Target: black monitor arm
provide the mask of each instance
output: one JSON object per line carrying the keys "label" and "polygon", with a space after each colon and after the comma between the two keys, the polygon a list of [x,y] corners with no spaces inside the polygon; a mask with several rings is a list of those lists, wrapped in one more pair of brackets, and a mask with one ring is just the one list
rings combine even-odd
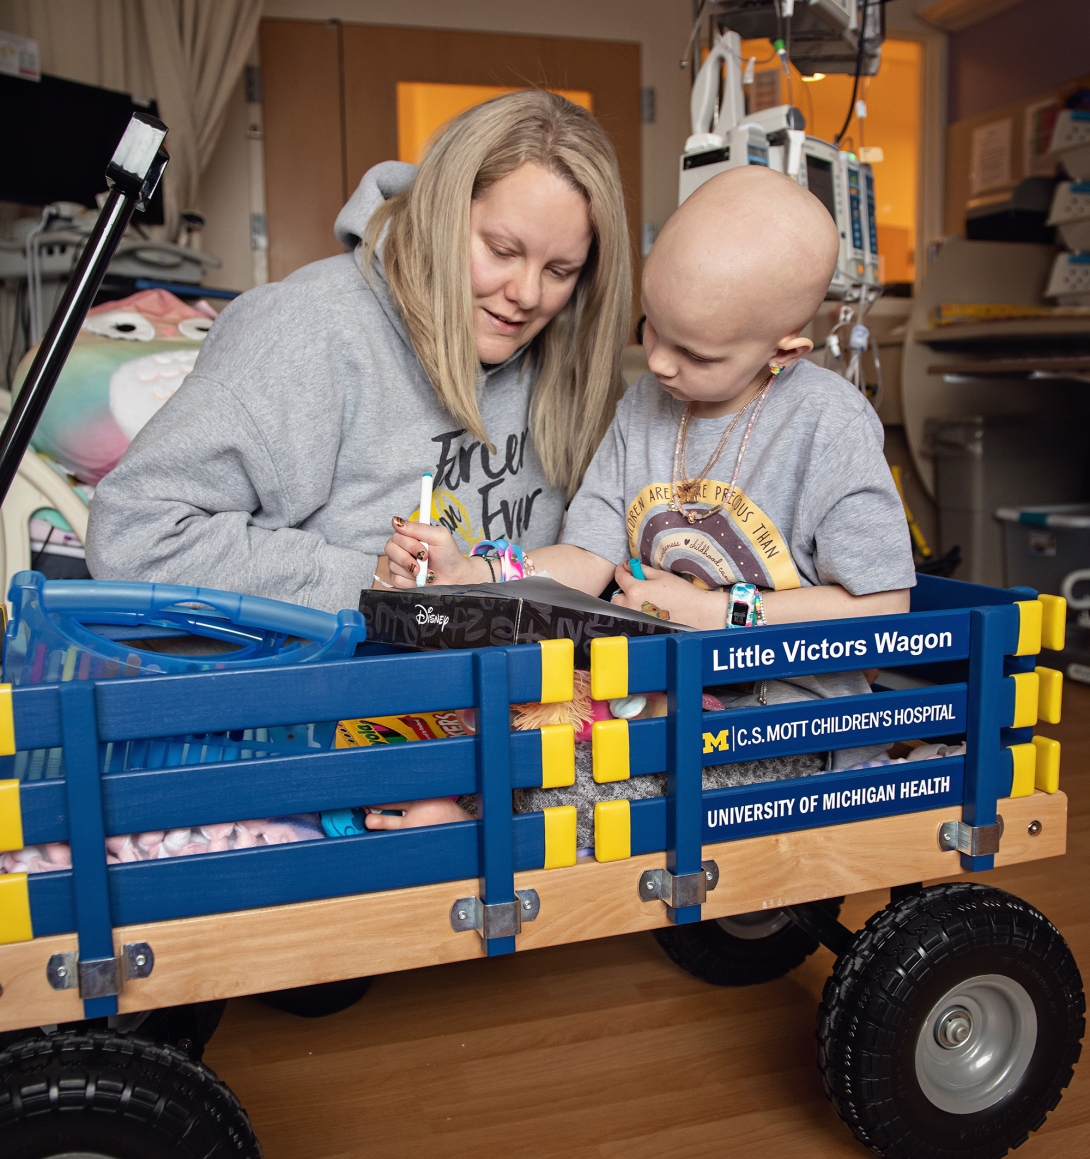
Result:
{"label": "black monitor arm", "polygon": [[0,435],[0,505],[6,496],[50,396],[109,265],[135,210],[144,208],[157,187],[169,157],[161,145],[169,130],[160,120],[145,113],[135,113],[131,119],[105,172],[109,192],[96,224],[39,347],[28,374]]}

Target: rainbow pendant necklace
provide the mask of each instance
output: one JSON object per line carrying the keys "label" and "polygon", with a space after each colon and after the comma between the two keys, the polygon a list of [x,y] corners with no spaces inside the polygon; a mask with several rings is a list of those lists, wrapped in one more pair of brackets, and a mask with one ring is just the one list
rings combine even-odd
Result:
{"label": "rainbow pendant necklace", "polygon": [[[754,395],[728,425],[698,479],[681,481],[688,474],[685,462],[685,449],[692,412],[692,402],[688,403],[679,424],[673,459],[671,494],[668,509],[683,515],[690,525],[705,520],[731,504],[748,442],[772,383],[783,367],[772,367],[768,376]],[[728,489],[723,499],[711,508],[697,508],[692,506],[741,419],[752,406],[752,411],[744,431]]]}

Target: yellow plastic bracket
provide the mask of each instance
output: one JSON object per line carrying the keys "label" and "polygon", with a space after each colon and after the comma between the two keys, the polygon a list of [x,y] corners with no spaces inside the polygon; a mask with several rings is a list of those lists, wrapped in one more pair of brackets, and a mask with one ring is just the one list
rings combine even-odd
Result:
{"label": "yellow plastic bracket", "polygon": [[1038,712],[1038,719],[1052,725],[1060,723],[1062,712],[1063,672],[1039,665],[1035,670],[1039,679]]}
{"label": "yellow plastic bracket", "polygon": [[1020,672],[1010,677],[1015,683],[1015,704],[1013,717],[1010,726],[1016,728],[1031,727],[1037,723],[1040,680],[1037,672]]}
{"label": "yellow plastic bracket", "polygon": [[1019,656],[1036,655],[1041,651],[1042,638],[1043,604],[1038,599],[1030,601],[1017,601],[1016,606],[1019,610],[1020,619],[1018,641],[1014,655]]}
{"label": "yellow plastic bracket", "polygon": [[0,780],[0,851],[12,851],[21,850],[24,846],[19,790],[20,781],[12,779]]}
{"label": "yellow plastic bracket", "polygon": [[630,758],[628,721],[624,719],[594,721],[591,728],[593,780],[599,784],[630,779]]}
{"label": "yellow plastic bracket", "polygon": [[574,699],[574,642],[570,639],[554,639],[540,641],[541,657],[541,703],[564,703]]}
{"label": "yellow plastic bracket", "polygon": [[630,802],[626,799],[596,802],[594,809],[595,859],[599,862],[623,860],[631,856]]}
{"label": "yellow plastic bracket", "polygon": [[1038,601],[1042,606],[1042,633],[1041,640],[1043,648],[1056,651],[1062,650],[1065,644],[1067,609],[1066,598],[1059,596],[1044,594],[1038,596]]}
{"label": "yellow plastic bracket", "polygon": [[0,944],[7,944],[28,941],[34,937],[31,919],[27,881],[27,874],[23,873],[0,874]]}
{"label": "yellow plastic bracket", "polygon": [[573,725],[560,723],[541,726],[541,744],[542,788],[556,788],[574,785],[576,776],[575,765],[575,731]]}
{"label": "yellow plastic bracket", "polygon": [[609,700],[628,696],[628,638],[624,636],[593,638],[590,647],[590,677],[592,698],[599,700]]}
{"label": "yellow plastic bracket", "polygon": [[558,806],[544,808],[545,844],[545,855],[544,868],[559,868],[575,865],[577,857],[577,811],[575,806]]}
{"label": "yellow plastic bracket", "polygon": [[1009,746],[1013,761],[1013,781],[1010,797],[1014,798],[1032,795],[1035,787],[1035,773],[1037,757],[1037,749],[1033,743],[1026,743]]}
{"label": "yellow plastic bracket", "polygon": [[1060,742],[1043,736],[1035,736],[1032,742],[1037,750],[1035,781],[1036,788],[1048,793],[1055,793],[1059,787],[1059,782],[1061,747]]}
{"label": "yellow plastic bracket", "polygon": [[12,684],[0,684],[0,756],[8,756],[16,753],[16,748],[12,701]]}

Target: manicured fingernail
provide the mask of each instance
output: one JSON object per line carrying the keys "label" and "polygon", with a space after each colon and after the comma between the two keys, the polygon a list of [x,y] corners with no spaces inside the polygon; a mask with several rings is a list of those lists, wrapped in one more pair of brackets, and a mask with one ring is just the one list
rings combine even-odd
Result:
{"label": "manicured fingernail", "polygon": [[423,548],[417,552],[417,559],[422,560],[427,559],[427,548]]}
{"label": "manicured fingernail", "polygon": [[404,526],[404,518],[396,516],[392,518],[392,522],[394,526],[400,528]]}
{"label": "manicured fingernail", "polygon": [[428,571],[426,579],[426,583],[433,583],[435,579],[435,573],[432,571]]}

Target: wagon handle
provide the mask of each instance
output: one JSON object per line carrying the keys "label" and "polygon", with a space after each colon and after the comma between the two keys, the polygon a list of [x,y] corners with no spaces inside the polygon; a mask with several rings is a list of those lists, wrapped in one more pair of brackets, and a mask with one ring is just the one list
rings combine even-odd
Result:
{"label": "wagon handle", "polygon": [[106,271],[136,208],[144,209],[158,185],[169,157],[161,145],[169,130],[159,119],[138,111],[132,117],[105,172],[109,192],[95,226],[40,345],[27,376],[0,435],[0,505],[3,502]]}
{"label": "wagon handle", "polygon": [[[92,615],[96,612],[153,616],[157,613],[199,615],[207,608],[213,609],[237,626],[257,628],[324,643],[332,642],[343,628],[349,627],[357,643],[365,638],[363,622],[357,611],[339,617],[328,612],[260,597],[191,586],[123,581],[78,581],[45,581],[40,584],[40,601],[43,612],[65,615]],[[17,574],[13,582],[13,597],[18,582],[30,573]]]}

